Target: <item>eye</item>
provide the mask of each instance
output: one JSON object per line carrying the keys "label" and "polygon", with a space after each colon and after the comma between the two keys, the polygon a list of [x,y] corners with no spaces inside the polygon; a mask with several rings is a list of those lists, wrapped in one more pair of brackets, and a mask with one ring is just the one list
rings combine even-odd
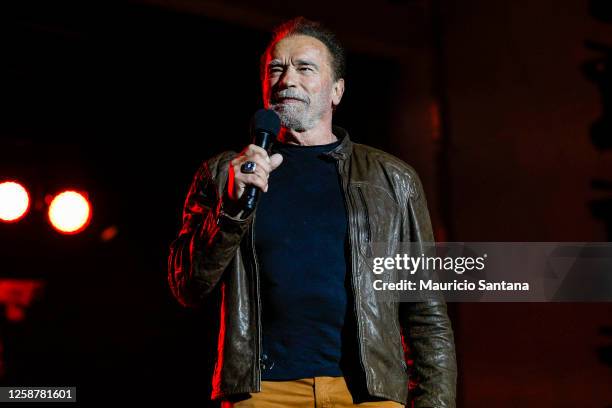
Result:
{"label": "eye", "polygon": [[299,70],[302,71],[310,71],[314,70],[310,67],[306,66],[302,67],[300,67]]}

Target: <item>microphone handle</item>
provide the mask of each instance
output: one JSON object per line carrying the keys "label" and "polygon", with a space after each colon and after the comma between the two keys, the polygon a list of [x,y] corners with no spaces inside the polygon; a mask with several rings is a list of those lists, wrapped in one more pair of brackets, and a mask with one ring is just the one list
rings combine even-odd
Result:
{"label": "microphone handle", "polygon": [[245,188],[244,197],[244,202],[243,206],[246,211],[249,212],[253,211],[259,198],[260,190],[257,186],[249,186]]}
{"label": "microphone handle", "polygon": [[[243,194],[243,208],[248,212],[253,211],[259,199],[260,191],[259,187],[251,185],[248,186],[247,185]],[[273,134],[262,130],[257,130],[253,139],[253,144],[261,147],[269,153],[272,143],[275,137]]]}

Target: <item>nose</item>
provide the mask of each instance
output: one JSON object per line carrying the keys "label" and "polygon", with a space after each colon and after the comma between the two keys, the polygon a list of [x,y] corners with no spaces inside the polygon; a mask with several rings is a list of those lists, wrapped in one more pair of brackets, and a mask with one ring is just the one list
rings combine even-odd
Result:
{"label": "nose", "polygon": [[296,75],[296,71],[290,66],[284,70],[284,71],[280,77],[278,83],[279,88],[281,89],[285,89],[291,87],[295,87],[296,85],[297,76]]}

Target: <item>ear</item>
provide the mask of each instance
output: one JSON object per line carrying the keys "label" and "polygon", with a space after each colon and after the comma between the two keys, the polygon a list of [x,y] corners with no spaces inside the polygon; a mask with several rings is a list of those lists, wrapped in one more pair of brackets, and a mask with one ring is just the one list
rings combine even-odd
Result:
{"label": "ear", "polygon": [[344,91],[344,80],[345,79],[341,78],[334,83],[332,91],[332,106],[335,107],[339,104],[342,98]]}

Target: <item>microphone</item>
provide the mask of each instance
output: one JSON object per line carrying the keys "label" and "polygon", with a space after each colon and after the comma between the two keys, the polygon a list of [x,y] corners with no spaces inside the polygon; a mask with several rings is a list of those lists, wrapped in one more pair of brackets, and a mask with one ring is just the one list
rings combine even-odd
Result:
{"label": "microphone", "polygon": [[[280,129],[280,119],[278,115],[275,111],[267,109],[259,109],[254,115],[251,122],[251,127],[252,143],[264,149],[269,153],[272,145],[275,141]],[[247,211],[253,211],[259,198],[260,189],[252,185],[247,185],[243,194],[244,209]]]}

